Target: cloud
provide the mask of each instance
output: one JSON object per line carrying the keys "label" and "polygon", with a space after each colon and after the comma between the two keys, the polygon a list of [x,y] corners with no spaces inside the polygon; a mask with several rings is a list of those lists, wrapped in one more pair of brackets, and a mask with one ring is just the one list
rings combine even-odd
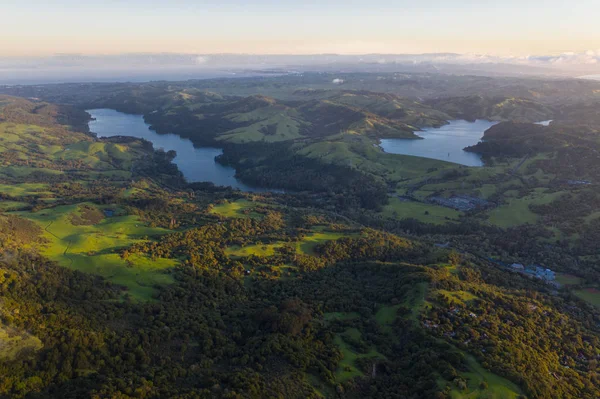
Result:
{"label": "cloud", "polygon": [[503,56],[470,53],[462,54],[446,53],[432,54],[397,55],[391,56],[379,56],[375,59],[371,59],[363,57],[360,62],[382,63],[389,62],[400,64],[452,64],[456,65],[477,64],[489,64],[498,63],[525,66],[532,66],[556,68],[565,68],[583,66],[600,65],[600,50],[589,50],[584,52],[565,52],[559,55],[523,56],[515,56],[511,55]]}
{"label": "cloud", "polygon": [[593,50],[589,50],[582,53],[566,52],[558,56],[552,57],[534,57],[532,61],[536,64],[547,64],[551,66],[563,66],[590,65],[594,65],[600,63],[600,54]]}
{"label": "cloud", "polygon": [[442,65],[478,65],[494,67],[493,64],[515,65],[521,67],[529,66],[560,71],[586,72],[585,74],[600,73],[600,50],[591,49],[583,52],[566,52],[555,55],[529,55],[525,56],[466,53],[397,54],[393,53],[348,54],[344,55],[331,54],[309,55],[208,54],[190,53],[138,54],[99,55],[95,56],[68,54],[46,57],[0,57],[0,68],[7,77],[16,70],[24,74],[31,70],[40,71],[48,69],[69,71],[70,74],[77,69],[89,71],[104,70],[133,71],[137,73],[143,70],[177,69],[206,71],[234,69],[245,70],[255,68],[295,68],[304,67],[316,69],[320,68],[343,68],[353,65],[369,70],[373,65],[379,70],[393,70],[394,65],[421,65],[436,68]]}

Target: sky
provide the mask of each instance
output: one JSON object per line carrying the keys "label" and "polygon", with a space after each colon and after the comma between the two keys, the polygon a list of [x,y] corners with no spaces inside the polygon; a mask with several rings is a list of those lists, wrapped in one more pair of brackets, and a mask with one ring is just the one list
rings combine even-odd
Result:
{"label": "sky", "polygon": [[252,0],[172,0],[168,1],[136,0],[121,1],[109,0],[90,1],[56,0],[0,0],[0,56],[43,56],[59,54],[180,53],[205,54],[223,53],[268,54],[319,54],[326,53],[349,54],[384,53],[393,54],[446,52],[488,54],[503,56],[553,55],[569,52],[584,53],[591,50],[600,53],[600,0],[500,0],[496,1],[446,0]]}

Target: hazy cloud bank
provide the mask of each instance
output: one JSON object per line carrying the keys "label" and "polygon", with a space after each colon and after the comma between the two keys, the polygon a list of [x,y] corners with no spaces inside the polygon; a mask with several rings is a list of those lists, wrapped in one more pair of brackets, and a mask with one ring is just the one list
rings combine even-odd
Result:
{"label": "hazy cloud bank", "polygon": [[62,54],[46,57],[0,57],[0,83],[36,83],[62,81],[156,80],[160,79],[171,80],[228,76],[241,73],[275,71],[365,71],[380,72],[400,70],[413,71],[439,71],[452,73],[527,74],[548,74],[576,76],[600,74],[600,50],[592,50],[582,53],[564,53],[559,55],[514,57],[473,54],[440,53],[430,54],[381,54],[347,55],[326,54],[310,55],[261,55],[239,54],[154,54],[88,55]]}

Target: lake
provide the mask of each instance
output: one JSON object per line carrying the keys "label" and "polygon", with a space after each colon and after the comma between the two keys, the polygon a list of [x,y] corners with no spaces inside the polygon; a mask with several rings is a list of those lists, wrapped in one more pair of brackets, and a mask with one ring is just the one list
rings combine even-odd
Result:
{"label": "lake", "polygon": [[230,186],[248,192],[276,191],[251,187],[239,181],[234,177],[235,169],[215,163],[215,157],[223,153],[220,148],[200,147],[195,147],[191,141],[174,134],[159,134],[150,129],[150,125],[144,121],[143,116],[127,114],[110,109],[92,109],[86,111],[95,119],[89,122],[90,131],[96,133],[98,137],[129,136],[145,139],[153,143],[155,149],[163,148],[165,151],[174,150],[177,154],[173,162],[177,165],[188,182],[210,182],[220,186]]}
{"label": "lake", "polygon": [[395,154],[410,155],[441,160],[468,166],[484,166],[479,154],[464,151],[463,148],[477,144],[483,136],[484,132],[492,126],[498,123],[484,120],[477,120],[474,122],[470,122],[463,120],[453,120],[448,124],[439,128],[428,128],[415,133],[423,139],[382,139],[380,145],[385,152]]}

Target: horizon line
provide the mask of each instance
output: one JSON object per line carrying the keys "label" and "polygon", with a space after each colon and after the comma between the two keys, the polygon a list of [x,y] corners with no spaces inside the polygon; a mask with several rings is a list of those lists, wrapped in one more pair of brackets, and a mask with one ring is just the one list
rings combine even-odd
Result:
{"label": "horizon line", "polygon": [[227,55],[250,56],[416,56],[439,55],[456,55],[487,56],[501,58],[518,58],[525,59],[529,57],[535,57],[552,56],[552,57],[582,54],[586,54],[585,50],[581,52],[565,51],[559,52],[530,54],[525,56],[511,55],[503,55],[491,53],[442,51],[440,52],[349,52],[321,52],[307,53],[267,52],[263,53],[255,52],[187,52],[177,51],[141,52],[129,51],[130,52],[108,53],[91,53],[61,52],[33,55],[0,54],[1,58],[37,58],[59,56],[109,56],[132,55],[197,55],[210,56]]}

